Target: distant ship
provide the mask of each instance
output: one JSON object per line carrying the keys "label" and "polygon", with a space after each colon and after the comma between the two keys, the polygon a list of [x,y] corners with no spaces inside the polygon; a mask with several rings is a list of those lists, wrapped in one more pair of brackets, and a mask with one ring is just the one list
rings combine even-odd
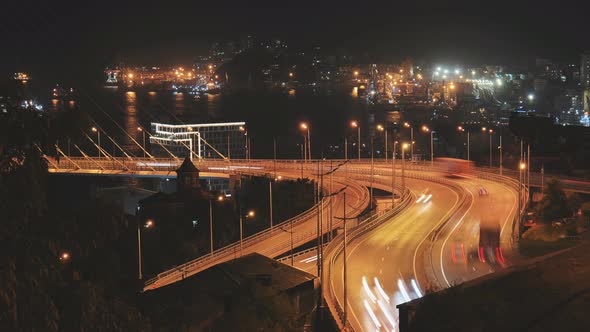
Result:
{"label": "distant ship", "polygon": [[119,80],[119,76],[121,72],[119,69],[105,69],[106,79],[104,87],[107,88],[118,88],[120,84]]}

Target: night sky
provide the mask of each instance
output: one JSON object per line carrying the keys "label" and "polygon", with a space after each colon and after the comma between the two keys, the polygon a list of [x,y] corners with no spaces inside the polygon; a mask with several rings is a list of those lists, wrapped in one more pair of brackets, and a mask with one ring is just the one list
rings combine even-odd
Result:
{"label": "night sky", "polygon": [[82,1],[13,1],[3,4],[0,13],[0,41],[3,45],[0,55],[0,75],[6,76],[17,70],[30,72],[37,76],[90,75],[108,64],[118,62],[154,64],[163,63],[189,63],[194,55],[206,52],[213,41],[232,39],[248,34],[261,38],[280,38],[288,42],[290,47],[304,50],[317,45],[327,52],[342,51],[353,54],[367,53],[392,63],[408,56],[427,61],[475,64],[491,64],[526,61],[529,57],[540,56],[577,62],[579,52],[590,48],[587,36],[590,31],[590,16],[581,6],[562,1],[547,6],[539,1],[526,3],[489,1],[454,2],[446,6],[443,1],[422,1],[418,4],[391,2],[387,5],[370,4],[360,1],[348,4],[343,2],[319,3],[288,2],[289,7],[277,7],[255,6],[246,7],[244,2],[159,1],[155,4],[118,1],[94,1],[81,5]]}

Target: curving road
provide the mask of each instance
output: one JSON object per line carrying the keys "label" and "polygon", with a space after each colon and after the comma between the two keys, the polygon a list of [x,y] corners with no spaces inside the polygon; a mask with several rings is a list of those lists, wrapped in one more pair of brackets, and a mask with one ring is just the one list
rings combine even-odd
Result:
{"label": "curving road", "polygon": [[[379,219],[379,226],[351,240],[348,244],[347,260],[348,268],[348,322],[355,331],[375,330],[392,331],[397,329],[397,316],[396,305],[418,297],[429,290],[435,290],[478,277],[502,268],[510,263],[511,252],[512,226],[517,206],[516,189],[503,183],[471,177],[446,178],[444,174],[424,165],[407,165],[406,184],[413,196],[410,204],[395,216]],[[289,252],[291,247],[291,231],[289,222],[245,240],[243,249],[236,244],[220,249],[211,257],[206,256],[161,274],[159,278],[148,282],[146,289],[153,289],[176,281],[223,261],[252,252],[258,252],[273,258]],[[331,192],[346,188],[348,217],[355,217],[368,206],[368,193],[365,186],[391,191],[391,164],[376,162],[372,170],[369,162],[356,162],[346,166],[333,175]],[[215,161],[196,164],[201,170],[218,173],[277,174],[287,178],[312,177],[320,173],[318,163],[301,164],[296,161]],[[317,236],[317,215],[312,211],[307,215],[296,217],[293,226],[294,247],[308,242]],[[343,258],[341,254],[334,258],[331,281],[325,273],[324,279],[328,287],[323,287],[325,298],[328,292],[333,292],[341,308],[344,302]],[[343,209],[342,194],[323,204],[322,215],[322,234],[329,229],[329,207],[334,216],[342,216]],[[129,168],[136,167],[135,172],[159,172],[169,174],[173,166],[157,166],[158,162],[120,161]],[[318,252],[311,251],[295,258],[295,266],[317,274]],[[397,168],[397,189],[401,193],[400,164]],[[353,219],[348,222],[347,229],[354,229],[357,221]],[[88,165],[91,161],[76,160],[78,166]],[[342,222],[334,218],[332,227],[338,228]],[[328,172],[328,162],[324,162],[321,173]],[[105,163],[98,173],[107,171],[109,164]],[[328,181],[324,178],[324,188],[328,191]],[[82,166],[74,172],[86,172]],[[324,265],[332,259],[326,255]],[[120,166],[111,163],[115,169]]]}
{"label": "curving road", "polygon": [[[397,315],[394,309],[396,304],[404,302],[413,297],[411,287],[412,279],[416,279],[414,255],[419,243],[428,237],[431,231],[451,214],[459,203],[459,193],[448,187],[440,184],[419,180],[407,179],[406,184],[412,191],[417,200],[423,191],[429,188],[432,198],[426,203],[412,203],[405,211],[364,236],[350,242],[348,246],[348,286],[349,320],[355,331],[374,330],[378,326],[372,317],[373,314],[385,330],[392,330],[396,327]],[[343,274],[339,273],[330,281],[336,294],[343,294]],[[343,259],[342,255],[335,261],[335,271],[343,271]],[[342,303],[343,299],[339,296],[338,300]],[[377,283],[382,287],[380,291]]]}

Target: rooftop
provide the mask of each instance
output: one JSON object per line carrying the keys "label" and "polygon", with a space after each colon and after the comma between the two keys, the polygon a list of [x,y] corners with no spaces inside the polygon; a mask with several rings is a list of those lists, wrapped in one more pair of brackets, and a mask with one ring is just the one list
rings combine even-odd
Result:
{"label": "rooftop", "polygon": [[407,303],[398,305],[400,312],[404,310],[415,311],[414,316],[410,315],[410,323],[407,331],[425,331],[435,329],[439,331],[588,331],[590,327],[590,316],[587,311],[590,300],[590,259],[590,242],[576,247],[535,259],[526,264],[509,268]]}

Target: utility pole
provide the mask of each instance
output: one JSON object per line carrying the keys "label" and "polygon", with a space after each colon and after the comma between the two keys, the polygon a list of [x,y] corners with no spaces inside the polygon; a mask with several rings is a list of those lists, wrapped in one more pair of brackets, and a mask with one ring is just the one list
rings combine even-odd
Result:
{"label": "utility pole", "polygon": [[469,145],[471,144],[469,140],[469,131],[467,131],[467,161],[470,161],[471,159],[469,153],[471,149],[471,147]]}
{"label": "utility pole", "polygon": [[276,167],[277,151],[276,138],[273,138],[273,158],[274,176],[275,180],[277,176],[276,171]]}
{"label": "utility pole", "polygon": [[413,162],[414,161],[413,154],[414,139],[414,135],[413,126],[410,127],[411,131],[411,140],[410,144],[411,154],[411,162]]}
{"label": "utility pole", "polygon": [[213,225],[212,206],[212,199],[209,199],[209,210],[210,228],[210,251],[212,255],[214,250],[213,245]]}
{"label": "utility pole", "polygon": [[348,160],[348,148],[347,139],[345,136],[344,143],[344,159],[347,160]]}
{"label": "utility pole", "polygon": [[[321,231],[322,233],[321,226],[321,212],[320,204],[317,204],[317,217],[316,230],[317,234],[316,238],[317,244],[317,253],[316,251],[317,258],[316,263],[317,261],[317,274],[320,279],[320,282],[318,287],[317,302],[317,306],[316,306],[318,322],[320,321],[322,306],[323,308],[322,287],[323,289],[322,266],[322,262],[323,258],[321,255]],[[318,164],[318,177],[319,175],[319,162]],[[316,179],[316,186],[318,185],[318,181]]]}
{"label": "utility pole", "polygon": [[541,194],[542,196],[545,192],[545,165],[543,164],[541,164]]}
{"label": "utility pole", "polygon": [[301,178],[303,181],[303,165],[304,151],[304,147],[305,146],[301,145],[301,158],[302,156],[301,161]]}
{"label": "utility pole", "polygon": [[308,160],[310,160],[312,159],[311,148],[311,142],[310,133],[310,129],[308,126],[307,134],[308,154]]}
{"label": "utility pole", "polygon": [[270,228],[272,231],[273,225],[273,204],[272,185],[273,181],[272,178],[269,182],[269,204],[270,224]]}
{"label": "utility pole", "polygon": [[229,161],[231,157],[230,154],[231,156],[230,141],[230,136],[228,133],[227,138],[227,157],[228,161]]}
{"label": "utility pole", "polygon": [[307,137],[304,133],[303,135],[303,159],[306,160],[307,160]]}
{"label": "utility pole", "polygon": [[[328,215],[329,220],[329,224],[328,241],[332,241],[333,223],[333,217],[332,202],[332,198],[330,195],[329,200],[329,208],[330,206],[329,213],[329,217]],[[329,192],[332,193],[332,173],[330,173],[329,176]],[[330,162],[330,169],[331,171],[333,167],[332,164],[332,159]]]}
{"label": "utility pole", "polygon": [[371,167],[370,194],[370,212],[372,216],[373,210],[373,188],[374,168],[374,136],[371,136]]}
{"label": "utility pole", "polygon": [[503,175],[503,153],[502,148],[503,150],[502,143],[502,136],[500,133],[499,142],[499,161],[500,175]]}
{"label": "utility pole", "polygon": [[433,137],[434,131],[431,130],[430,134],[431,138],[430,142],[431,156],[431,166],[434,166],[434,158],[433,141]]}
{"label": "utility pole", "polygon": [[360,161],[361,157],[361,140],[360,125],[357,126],[358,134],[358,161]]}
{"label": "utility pole", "polygon": [[290,248],[291,254],[291,266],[294,266],[294,252],[293,235],[293,218],[290,218],[290,240],[291,244]]}
{"label": "utility pole", "polygon": [[137,224],[137,228],[138,248],[138,279],[142,281],[142,263],[141,244],[141,226],[140,221],[141,217],[136,214]]}
{"label": "utility pole", "polygon": [[489,164],[490,170],[492,167],[492,143],[493,133],[490,128],[489,139]]}
{"label": "utility pole", "polygon": [[240,219],[239,217],[240,225],[240,257],[243,256],[243,217],[241,211],[240,213]]}
{"label": "utility pole", "polygon": [[395,206],[395,187],[396,179],[395,168],[396,154],[395,156],[396,150],[396,146],[397,142],[394,141],[393,147],[392,166],[392,208],[396,207]]}
{"label": "utility pole", "polygon": [[387,130],[386,128],[384,129],[385,133],[385,161],[387,164],[388,160],[388,147]]}
{"label": "utility pole", "polygon": [[344,310],[343,316],[344,324],[346,327],[347,321],[347,264],[347,243],[346,208],[346,192],[344,192],[343,200],[344,204],[343,209],[344,210],[343,215],[344,238],[343,261],[343,282],[344,286],[343,291],[343,298]]}
{"label": "utility pole", "polygon": [[404,143],[402,146],[402,192],[405,192],[405,149],[406,147]]}
{"label": "utility pole", "polygon": [[528,143],[527,146],[527,186],[528,190],[527,194],[527,198],[530,198],[530,171],[531,167],[530,162],[530,143]]}

